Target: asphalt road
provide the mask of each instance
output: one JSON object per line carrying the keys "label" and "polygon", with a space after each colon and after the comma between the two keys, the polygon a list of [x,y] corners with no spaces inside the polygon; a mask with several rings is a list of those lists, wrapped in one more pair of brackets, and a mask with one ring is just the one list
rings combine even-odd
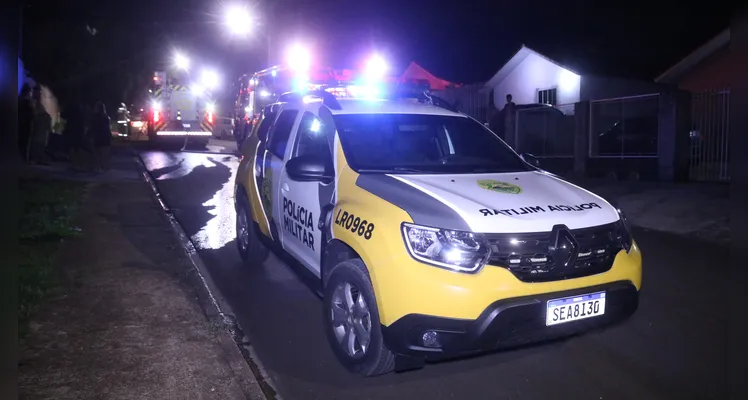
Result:
{"label": "asphalt road", "polygon": [[297,276],[292,267],[272,255],[262,268],[248,269],[241,265],[234,239],[234,215],[231,201],[233,178],[238,162],[235,156],[219,154],[142,151],[142,158],[155,179],[164,199],[195,244],[223,296],[229,301],[242,328],[248,336],[280,395],[286,399],[613,399],[721,399],[727,397],[727,275],[728,253],[725,249],[664,233],[635,229],[635,237],[643,251],[644,277],[639,310],[631,319],[620,325],[560,341],[467,359],[427,365],[424,369],[366,379],[349,374],[335,360],[323,333],[321,300]]}

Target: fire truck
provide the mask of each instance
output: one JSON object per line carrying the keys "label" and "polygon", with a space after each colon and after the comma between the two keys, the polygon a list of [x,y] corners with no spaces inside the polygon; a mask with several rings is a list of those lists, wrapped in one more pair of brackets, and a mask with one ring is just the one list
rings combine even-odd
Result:
{"label": "fire truck", "polygon": [[[323,90],[333,94],[336,98],[359,97],[378,97],[384,91],[390,91],[395,86],[408,88],[407,90],[397,89],[402,94],[412,89],[421,92],[429,92],[430,88],[428,82],[417,82],[403,77],[386,75],[386,66],[383,59],[376,55],[354,69],[335,69],[327,66],[313,65],[304,49],[297,49],[286,64],[273,66],[254,73],[241,75],[234,88],[236,96],[233,125],[233,135],[240,150],[244,141],[250,136],[253,127],[259,120],[262,110],[267,106],[282,100],[282,94],[290,92],[313,91]],[[433,100],[445,105],[453,106],[442,99],[434,98]]]}
{"label": "fire truck", "polygon": [[239,148],[249,135],[260,114],[264,107],[277,101],[278,95],[290,90],[294,72],[288,68],[276,66],[258,72],[245,74],[241,76],[236,84],[237,94],[235,105],[233,135]]}
{"label": "fire truck", "polygon": [[191,82],[186,72],[156,71],[153,76],[153,81],[149,90],[151,104],[147,114],[147,129],[149,140],[156,142],[168,142],[177,143],[182,142],[186,145],[187,141],[207,144],[213,132],[215,113],[215,106],[210,93],[203,85]]}
{"label": "fire truck", "polygon": [[[362,81],[362,71],[349,69],[335,69],[328,67],[310,67],[301,71],[293,65],[278,65],[253,73],[243,74],[235,84],[236,97],[233,127],[233,135],[239,148],[250,134],[253,126],[258,121],[261,111],[267,106],[277,102],[282,94],[292,91],[323,89],[334,94],[337,98],[343,98],[349,95],[347,87],[352,87]],[[382,82],[393,83],[397,78],[383,78]]]}

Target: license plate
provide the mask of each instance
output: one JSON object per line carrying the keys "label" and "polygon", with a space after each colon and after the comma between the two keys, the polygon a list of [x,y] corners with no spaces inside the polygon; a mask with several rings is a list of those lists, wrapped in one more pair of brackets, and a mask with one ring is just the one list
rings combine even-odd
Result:
{"label": "license plate", "polygon": [[548,326],[560,324],[603,315],[605,311],[606,292],[595,292],[597,293],[586,294],[565,298],[550,300],[547,302],[546,325]]}
{"label": "license plate", "polygon": [[191,126],[191,124],[182,124],[184,128],[190,128]]}

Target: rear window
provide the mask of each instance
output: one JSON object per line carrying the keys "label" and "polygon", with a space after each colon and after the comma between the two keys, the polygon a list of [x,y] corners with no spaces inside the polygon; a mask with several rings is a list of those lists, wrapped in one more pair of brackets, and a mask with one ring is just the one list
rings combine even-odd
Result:
{"label": "rear window", "polygon": [[285,154],[286,149],[290,135],[292,129],[296,118],[298,114],[298,110],[286,110],[281,112],[275,124],[271,135],[269,139],[268,147],[269,151],[277,157],[283,159]]}
{"label": "rear window", "polygon": [[267,134],[275,119],[276,113],[266,113],[260,121],[257,132],[258,132],[258,138],[263,141],[267,139]]}

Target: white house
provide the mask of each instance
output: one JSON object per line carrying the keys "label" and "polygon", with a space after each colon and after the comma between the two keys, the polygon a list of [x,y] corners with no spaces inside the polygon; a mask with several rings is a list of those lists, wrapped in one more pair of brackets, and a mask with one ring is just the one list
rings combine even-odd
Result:
{"label": "white house", "polygon": [[500,109],[504,107],[507,94],[511,94],[515,104],[548,104],[559,108],[567,115],[573,114],[574,103],[588,101],[597,101],[641,95],[660,92],[662,86],[652,82],[615,77],[589,74],[582,71],[574,70],[551,59],[528,47],[523,45],[483,87],[483,92],[492,93],[495,108]]}
{"label": "white house", "polygon": [[580,101],[581,78],[579,74],[531,49],[523,45],[484,86],[484,90],[492,92],[493,96],[493,104],[500,110],[506,102],[506,95],[511,94],[516,104],[527,104],[538,103],[556,105],[572,104]]}

